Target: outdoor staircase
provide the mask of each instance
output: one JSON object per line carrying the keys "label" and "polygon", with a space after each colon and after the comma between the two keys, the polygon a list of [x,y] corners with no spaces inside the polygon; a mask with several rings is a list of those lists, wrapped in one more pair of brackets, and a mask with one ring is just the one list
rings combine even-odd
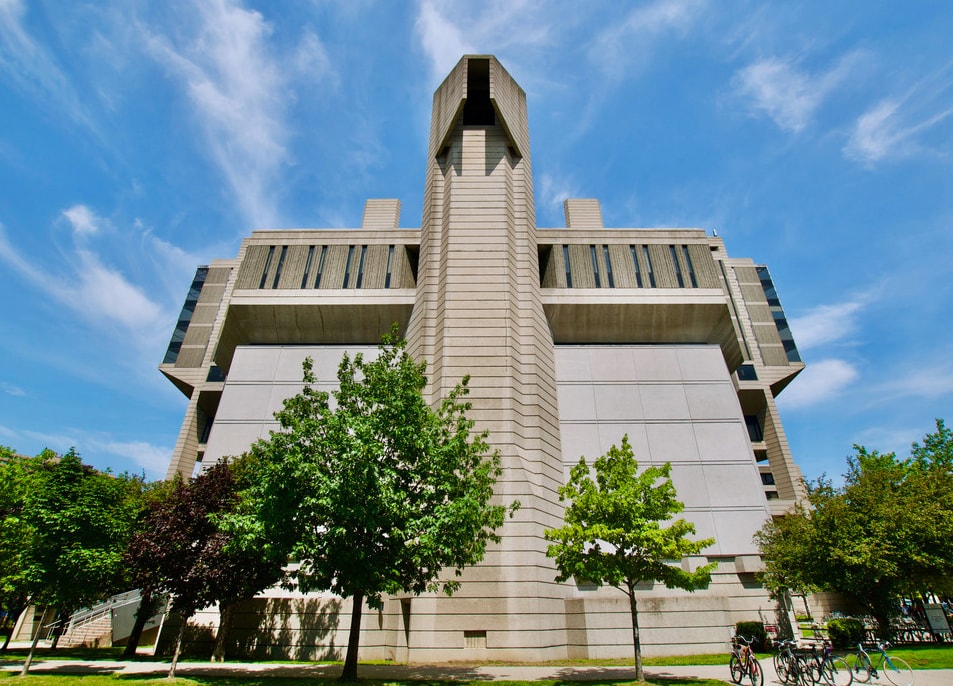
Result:
{"label": "outdoor staircase", "polygon": [[105,613],[77,625],[71,625],[60,639],[58,645],[66,647],[95,647],[112,646],[112,619],[110,611],[106,611]]}
{"label": "outdoor staircase", "polygon": [[137,589],[129,592],[117,595],[93,607],[79,611],[73,614],[64,634],[60,638],[59,645],[70,647],[90,647],[111,646],[113,638],[113,615],[117,609],[140,602],[140,593]]}

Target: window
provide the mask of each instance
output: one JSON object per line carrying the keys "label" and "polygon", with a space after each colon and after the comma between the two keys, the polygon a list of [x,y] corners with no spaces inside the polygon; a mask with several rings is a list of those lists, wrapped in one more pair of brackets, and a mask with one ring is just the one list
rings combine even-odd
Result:
{"label": "window", "polygon": [[755,366],[747,363],[739,366],[737,373],[738,379],[742,381],[756,381],[758,378]]}
{"label": "window", "polygon": [[315,248],[312,244],[309,248],[305,266],[300,288],[305,289],[307,286],[308,279],[312,265]]}
{"label": "window", "polygon": [[698,287],[697,281],[694,270],[693,265],[687,245],[682,245],[682,250],[686,265],[688,269],[691,287],[696,288]]}
{"label": "window", "polygon": [[648,246],[642,246],[645,260],[647,265],[647,271],[649,283],[650,287],[655,287],[656,283],[650,254]]}
{"label": "window", "polygon": [[327,246],[322,246],[322,251],[320,256],[316,278],[314,287],[319,288],[320,286],[323,270],[325,263],[326,255],[328,250]]}
{"label": "window", "polygon": [[761,472],[760,474],[763,485],[768,486],[775,485],[775,480],[773,474],[769,472]]}
{"label": "window", "polygon": [[641,288],[643,284],[641,272],[639,265],[635,245],[630,245],[629,247],[635,272],[637,287]]}
{"label": "window", "polygon": [[209,369],[206,379],[207,382],[223,382],[227,379],[221,368],[213,364]]}
{"label": "window", "polygon": [[385,283],[384,287],[389,289],[391,281],[392,266],[394,251],[395,246],[390,244],[388,252],[387,265],[386,270]]}
{"label": "window", "polygon": [[759,442],[763,442],[764,438],[763,432],[759,418],[755,415],[745,415],[744,417],[750,440],[755,443]]}
{"label": "window", "polygon": [[275,272],[274,279],[272,285],[272,289],[277,288],[279,283],[287,251],[287,246],[282,246],[281,252]]}
{"label": "window", "polygon": [[348,288],[349,286],[351,268],[353,257],[354,250],[354,246],[349,246],[345,269],[345,273],[344,277],[343,288]]}
{"label": "window", "polygon": [[267,282],[267,279],[276,246],[270,246],[266,259],[264,267],[259,285],[259,289],[264,289]]}
{"label": "window", "polygon": [[607,278],[609,288],[614,288],[614,281],[611,260],[609,251],[607,245],[603,245],[603,249],[604,257],[607,268]]}
{"label": "window", "polygon": [[595,288],[601,288],[600,272],[599,269],[596,249],[596,245],[590,245],[590,253],[594,276],[595,284]]}
{"label": "window", "polygon": [[677,256],[676,250],[674,245],[669,245],[671,255],[675,271],[678,287],[683,288],[684,286],[684,281],[682,275],[681,270]]}
{"label": "window", "polygon": [[570,261],[569,254],[569,249],[567,245],[563,245],[563,254],[565,266],[565,271],[567,286],[567,288],[572,288],[572,281]]}
{"label": "window", "polygon": [[355,287],[360,289],[362,286],[364,272],[365,258],[366,258],[367,246],[365,245],[361,247],[361,252],[359,262],[358,273],[356,282]]}

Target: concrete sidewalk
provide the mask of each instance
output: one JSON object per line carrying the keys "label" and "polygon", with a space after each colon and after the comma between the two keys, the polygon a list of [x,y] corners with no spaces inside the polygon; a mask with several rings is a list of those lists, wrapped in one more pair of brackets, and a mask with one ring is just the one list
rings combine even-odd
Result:
{"label": "concrete sidewalk", "polygon": [[[365,680],[520,681],[559,681],[634,680],[634,668],[629,666],[571,666],[483,664],[442,664],[430,665],[377,664],[358,666],[358,677]],[[341,664],[327,665],[219,662],[180,662],[176,676],[218,676],[222,677],[249,676],[296,677],[336,679],[342,670]],[[91,661],[42,659],[31,666],[30,674],[109,674],[164,677],[168,674],[169,662],[155,661]],[[644,671],[649,680],[658,677],[715,679],[730,683],[727,665],[708,666],[662,666],[646,667]],[[953,686],[953,670],[919,670],[915,672],[915,686]],[[761,662],[765,672],[764,686],[777,686],[781,683],[774,672],[771,660]],[[19,673],[23,661],[0,663],[0,674]],[[885,684],[889,683],[882,677],[871,684]]]}

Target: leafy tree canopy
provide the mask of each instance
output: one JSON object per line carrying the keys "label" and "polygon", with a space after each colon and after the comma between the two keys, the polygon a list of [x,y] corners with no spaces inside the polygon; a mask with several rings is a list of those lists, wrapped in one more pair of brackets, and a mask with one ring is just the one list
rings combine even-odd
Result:
{"label": "leafy tree canopy", "polygon": [[136,584],[148,595],[163,592],[172,594],[174,610],[187,619],[198,609],[218,603],[223,614],[214,656],[220,660],[224,655],[224,642],[227,635],[229,611],[235,603],[253,596],[281,580],[283,560],[262,555],[258,546],[236,546],[233,535],[220,526],[221,519],[235,510],[244,472],[241,463],[235,465],[222,461],[187,481],[178,478],[153,494],[140,532],[134,536],[129,546],[126,559]]}
{"label": "leafy tree canopy", "polygon": [[40,602],[55,606],[66,612],[91,605],[121,589],[124,552],[140,509],[143,483],[140,477],[99,472],[82,462],[78,454],[72,449],[60,458],[45,452],[34,466],[34,477],[23,504],[23,519],[33,532],[24,556],[26,585],[32,596]]}
{"label": "leafy tree canopy", "polygon": [[459,582],[443,575],[446,567],[459,575],[462,569],[483,559],[488,542],[498,540],[495,530],[502,525],[508,508],[491,502],[494,484],[501,471],[497,454],[489,452],[486,433],[473,433],[473,422],[466,417],[467,378],[433,409],[424,398],[426,364],[416,364],[405,350],[405,342],[394,333],[384,337],[376,359],[344,355],[337,373],[339,388],[329,395],[316,389],[311,359],[303,363],[304,390],[288,400],[276,415],[282,429],[255,444],[250,451],[254,476],[245,495],[245,514],[235,519],[236,525],[301,563],[294,578],[302,590],[328,590],[353,600],[351,631],[343,678],[355,678],[361,602],[380,608],[385,594],[402,592],[453,591]]}
{"label": "leafy tree canopy", "polygon": [[32,530],[24,518],[23,509],[27,494],[33,489],[32,483],[36,464],[39,458],[27,458],[18,456],[11,448],[0,446],[0,606],[12,615],[20,611],[25,603],[27,595],[25,572],[25,554],[30,545]]}
{"label": "leafy tree canopy", "polygon": [[670,464],[648,467],[640,472],[627,436],[623,436],[621,447],[613,446],[593,463],[595,480],[584,457],[572,468],[568,483],[559,489],[560,499],[569,502],[564,515],[565,526],[546,532],[546,539],[554,542],[546,553],[555,560],[559,573],[556,581],[565,581],[572,577],[599,585],[608,584],[628,594],[632,619],[637,679],[643,679],[637,611],[636,585],[641,581],[660,581],[670,588],[693,590],[706,586],[716,563],[705,565],[692,572],[683,570],[678,564],[685,556],[695,555],[714,543],[714,539],[693,541],[686,537],[695,534],[695,526],[685,519],[672,519],[684,509],[670,478]]}
{"label": "leafy tree canopy", "polygon": [[856,600],[877,619],[882,635],[887,636],[898,595],[947,588],[953,575],[953,481],[950,477],[953,434],[937,419],[937,431],[926,436],[922,445],[914,444],[911,459],[898,459],[894,453],[880,453],[856,444],[841,486],[824,477],[808,485],[810,506],[799,507],[784,517],[768,522],[756,536],[766,564],[763,580],[774,591],[833,591]]}

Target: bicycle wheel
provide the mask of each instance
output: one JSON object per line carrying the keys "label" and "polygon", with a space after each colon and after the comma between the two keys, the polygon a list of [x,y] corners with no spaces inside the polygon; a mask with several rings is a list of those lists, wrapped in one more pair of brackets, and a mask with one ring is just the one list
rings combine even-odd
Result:
{"label": "bicycle wheel", "polygon": [[783,683],[788,683],[791,678],[792,660],[789,656],[782,656],[776,663],[775,668],[778,679]]}
{"label": "bicycle wheel", "polygon": [[784,657],[783,653],[779,652],[773,655],[772,660],[775,671],[780,677],[780,672],[784,661]]}
{"label": "bicycle wheel", "polygon": [[851,669],[845,660],[839,657],[832,657],[827,659],[822,663],[821,670],[822,680],[829,686],[850,686],[853,681],[853,674]]}
{"label": "bicycle wheel", "polygon": [[747,674],[748,679],[747,683],[751,686],[763,686],[763,671],[758,660],[752,656],[749,659]]}
{"label": "bicycle wheel", "polygon": [[888,657],[881,667],[882,674],[895,686],[911,686],[914,682],[914,672],[908,663],[901,658],[893,657]]}
{"label": "bicycle wheel", "polygon": [[741,683],[744,673],[744,669],[738,656],[733,653],[730,659],[729,666],[731,681],[737,684]]}
{"label": "bicycle wheel", "polygon": [[871,663],[868,655],[860,653],[852,653],[847,655],[845,659],[851,670],[854,679],[862,683],[868,682],[871,677]]}

